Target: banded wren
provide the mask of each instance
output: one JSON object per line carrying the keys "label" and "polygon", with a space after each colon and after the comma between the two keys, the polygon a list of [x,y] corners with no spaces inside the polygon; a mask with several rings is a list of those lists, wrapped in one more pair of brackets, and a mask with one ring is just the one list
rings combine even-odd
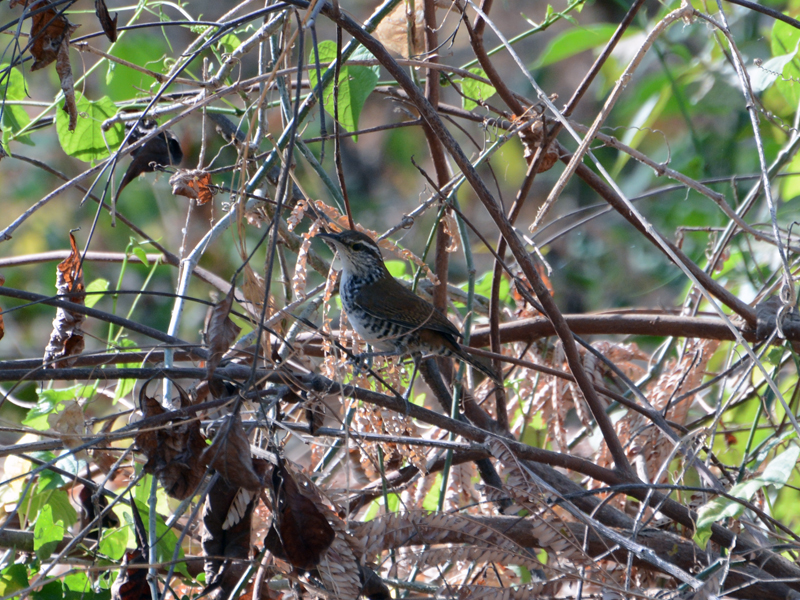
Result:
{"label": "banded wren", "polygon": [[426,355],[437,355],[457,358],[482,372],[502,387],[502,381],[492,369],[464,350],[457,340],[462,336],[456,327],[435,307],[406,288],[389,273],[376,242],[361,232],[346,230],[341,233],[321,233],[317,235],[336,250],[342,262],[342,273],[339,291],[344,310],[355,331],[377,351],[367,356],[396,356],[411,355],[415,361]]}

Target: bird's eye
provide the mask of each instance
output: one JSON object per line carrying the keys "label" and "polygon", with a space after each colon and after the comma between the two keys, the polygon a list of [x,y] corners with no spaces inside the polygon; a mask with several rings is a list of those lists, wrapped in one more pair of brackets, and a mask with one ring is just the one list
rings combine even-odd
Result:
{"label": "bird's eye", "polygon": [[365,249],[365,245],[364,244],[360,242],[355,242],[357,243],[352,244],[352,249],[355,251],[361,251]]}

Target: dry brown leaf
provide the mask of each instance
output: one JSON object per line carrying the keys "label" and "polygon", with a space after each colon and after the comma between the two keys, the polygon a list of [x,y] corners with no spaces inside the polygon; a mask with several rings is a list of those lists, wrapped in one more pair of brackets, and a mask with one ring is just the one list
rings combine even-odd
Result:
{"label": "dry brown leaf", "polygon": [[302,220],[308,207],[308,202],[304,199],[300,199],[294,207],[290,215],[287,219],[287,224],[289,231],[293,231]]}
{"label": "dry brown leaf", "polygon": [[[203,452],[207,447],[204,438],[201,433],[199,421],[195,420],[176,419],[170,426],[161,426],[154,430],[143,430],[135,436],[135,443],[148,459],[144,468],[145,472],[154,474],[169,495],[180,500],[190,497],[204,477],[205,471]],[[141,409],[145,418],[161,415],[167,411],[156,400],[142,393],[142,404]]]}
{"label": "dry brown leaf", "polygon": [[96,14],[105,34],[112,43],[117,41],[117,22],[118,17],[117,13],[112,20],[104,0],[95,0]]}
{"label": "dry brown leaf", "polygon": [[74,131],[77,123],[78,113],[76,103],[74,87],[74,80],[69,59],[69,40],[66,36],[62,41],[58,52],[56,64],[56,71],[59,77],[61,88],[65,98],[64,104],[62,108],[69,116],[69,123],[68,127],[69,131]]}
{"label": "dry brown leaf", "polygon": [[[78,313],[74,313],[62,308],[58,308],[49,343],[46,348],[43,361],[45,368],[68,367],[74,362],[74,358],[69,358],[81,353],[84,348],[84,337],[82,329],[82,324],[85,319],[85,315]],[[76,304],[84,305],[84,298],[82,294],[85,290],[81,265],[81,257],[76,245],[74,237],[70,231],[71,254],[57,266],[57,279],[56,286],[58,295]]]}
{"label": "dry brown leaf", "polygon": [[239,414],[230,417],[229,424],[221,428],[210,447],[205,448],[203,455],[203,461],[218,472],[228,484],[236,488],[241,487],[254,491],[259,490],[265,486],[256,472],[251,455],[250,444],[241,422]]}
{"label": "dry brown leaf", "polygon": [[[30,52],[34,59],[31,71],[40,70],[56,60],[56,69],[65,98],[63,110],[70,115],[69,130],[74,131],[77,121],[77,110],[74,92],[74,81],[69,60],[69,44],[70,36],[78,27],[71,25],[60,9],[50,8],[43,12],[33,15],[30,36],[32,42]],[[22,3],[26,8],[30,0],[17,0],[9,5],[12,7]]]}
{"label": "dry brown leaf", "polygon": [[445,231],[449,237],[449,243],[445,250],[449,253],[457,252],[459,248],[460,236],[460,231],[455,217],[450,210],[445,210],[441,221]]}
{"label": "dry brown leaf", "polygon": [[[410,28],[410,17],[407,13],[407,6],[406,2],[402,2],[380,22],[374,33],[375,37],[391,52],[408,59],[410,47],[412,55],[421,55],[425,49],[424,26],[424,10],[418,7],[413,16],[414,24]],[[409,31],[412,38],[409,42]]]}
{"label": "dry brown leaf", "polygon": [[203,553],[206,558],[204,565],[207,589],[212,600],[230,597],[238,582],[248,565],[247,560],[250,556],[251,541],[252,517],[256,495],[252,495],[244,504],[244,509],[235,525],[225,527],[232,508],[242,496],[242,489],[230,484],[223,479],[218,479],[209,490],[203,509],[203,519],[204,531],[202,541]]}
{"label": "dry brown leaf", "polygon": [[[48,424],[55,432],[59,434],[63,443],[69,448],[73,449],[84,444],[82,438],[85,432],[85,417],[79,403],[73,400],[64,404],[63,410],[50,414],[47,419]],[[74,455],[79,459],[87,460],[88,456],[85,450],[81,450]]]}
{"label": "dry brown leaf", "polygon": [[210,173],[203,170],[199,170],[179,169],[175,174],[171,176],[169,182],[172,187],[172,193],[175,195],[181,195],[196,200],[198,205],[202,205],[207,203],[213,199],[214,191],[211,189],[212,181]]}
{"label": "dry brown leaf", "polygon": [[209,351],[209,358],[207,362],[207,379],[211,379],[214,371],[219,364],[223,356],[236,339],[241,330],[229,317],[234,297],[235,288],[233,285],[228,294],[210,310],[207,316],[204,337],[206,345]]}
{"label": "dry brown leaf", "polygon": [[[35,58],[31,70],[33,71],[44,68],[56,59],[64,40],[69,41],[69,36],[78,28],[69,23],[68,19],[63,14],[61,10],[52,7],[31,17],[32,22],[30,36],[32,43],[30,53]],[[8,5],[12,8],[18,5],[28,6],[30,0],[14,0]]]}
{"label": "dry brown leaf", "polygon": [[300,299],[304,298],[307,278],[307,264],[308,256],[314,236],[320,231],[322,224],[321,220],[316,220],[310,227],[308,232],[303,235],[303,240],[298,251],[295,272],[292,279],[292,290],[295,298]]}
{"label": "dry brown leaf", "polygon": [[320,564],[320,560],[330,547],[336,536],[323,510],[323,504],[314,484],[291,469],[284,460],[280,460],[272,474],[272,486],[274,513],[273,523],[265,541],[265,547],[278,557],[287,559],[297,569],[311,570]]}

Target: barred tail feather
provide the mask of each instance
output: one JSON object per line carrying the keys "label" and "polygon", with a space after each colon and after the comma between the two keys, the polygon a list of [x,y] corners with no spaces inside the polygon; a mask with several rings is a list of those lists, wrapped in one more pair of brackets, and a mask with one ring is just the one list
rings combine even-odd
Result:
{"label": "barred tail feather", "polygon": [[480,357],[470,354],[461,347],[459,347],[457,352],[454,353],[457,357],[483,373],[499,386],[503,387],[503,383],[502,376],[499,376],[494,370],[491,364],[487,364],[488,361],[484,361]]}

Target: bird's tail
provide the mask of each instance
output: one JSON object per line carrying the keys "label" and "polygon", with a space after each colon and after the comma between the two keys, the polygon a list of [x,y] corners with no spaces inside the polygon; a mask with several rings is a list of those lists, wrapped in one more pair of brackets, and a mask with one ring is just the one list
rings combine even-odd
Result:
{"label": "bird's tail", "polygon": [[499,386],[503,388],[503,383],[502,376],[498,375],[488,361],[469,353],[461,347],[458,347],[457,351],[452,353],[457,357],[483,373]]}

